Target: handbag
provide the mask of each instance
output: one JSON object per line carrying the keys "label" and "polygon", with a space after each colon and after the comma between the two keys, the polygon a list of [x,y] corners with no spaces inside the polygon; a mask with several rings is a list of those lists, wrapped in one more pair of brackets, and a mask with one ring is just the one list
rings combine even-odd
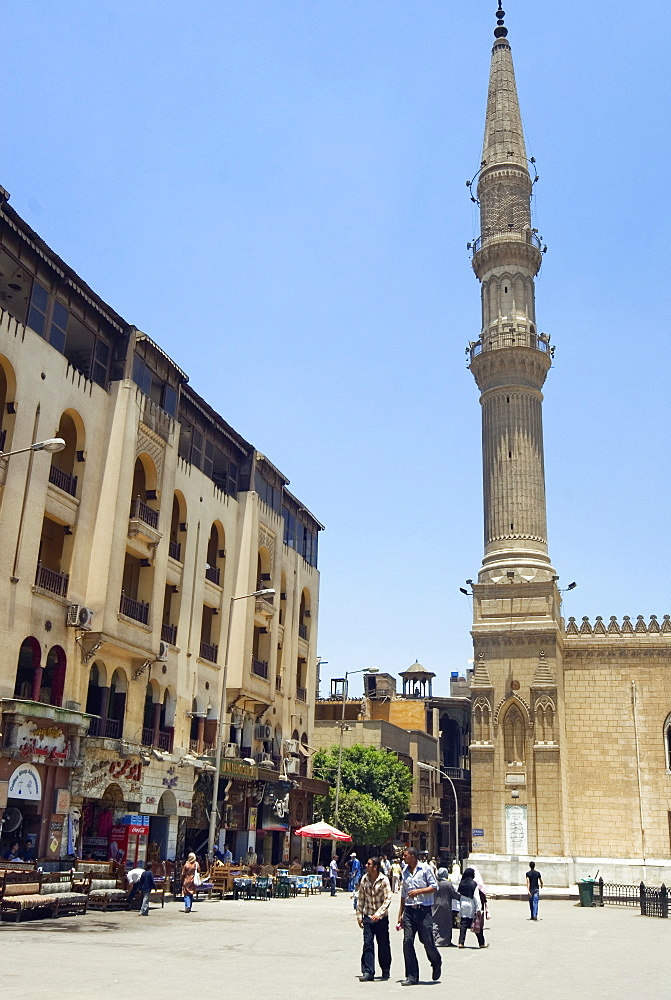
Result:
{"label": "handbag", "polygon": [[193,880],[195,886],[200,886],[202,883],[200,872],[197,869],[194,873]]}
{"label": "handbag", "polygon": [[475,916],[473,917],[470,929],[476,934],[480,933],[483,929],[483,913],[481,909],[480,911],[476,912]]}
{"label": "handbag", "polygon": [[460,915],[462,919],[472,919],[476,912],[476,906],[475,902],[472,898],[462,895],[459,905],[460,911]]}

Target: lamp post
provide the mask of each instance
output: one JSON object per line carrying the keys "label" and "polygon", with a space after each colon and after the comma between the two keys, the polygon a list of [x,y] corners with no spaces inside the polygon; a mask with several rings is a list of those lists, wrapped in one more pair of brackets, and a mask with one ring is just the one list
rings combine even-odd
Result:
{"label": "lamp post", "polygon": [[62,451],[66,446],[65,440],[61,438],[53,438],[34,443],[27,447],[8,452],[4,452],[0,451],[0,460],[6,459],[15,455],[28,452],[43,451],[50,453],[56,453]]}
{"label": "lamp post", "polygon": [[215,755],[215,765],[211,806],[208,842],[208,858],[212,860],[216,833],[218,789],[221,767],[222,737],[222,728],[227,707],[227,681],[232,618],[234,602],[251,598],[275,596],[275,590],[271,588],[257,590],[250,594],[230,597],[230,601],[224,665],[222,680],[219,714],[217,729]]}
{"label": "lamp post", "polygon": [[336,796],[334,814],[334,820],[338,821],[339,803],[341,780],[341,775],[343,744],[343,735],[345,727],[345,712],[348,687],[348,677],[352,675],[361,673],[372,674],[377,673],[379,668],[374,667],[358,670],[345,672],[343,687],[342,708],[340,727],[339,749],[337,773],[336,784]]}
{"label": "lamp post", "polygon": [[455,812],[455,841],[456,861],[460,862],[459,851],[459,822],[458,801],[456,788],[451,778],[439,768],[422,762],[418,762],[420,767],[425,769],[429,769],[438,773],[443,778],[449,782],[454,796]]}

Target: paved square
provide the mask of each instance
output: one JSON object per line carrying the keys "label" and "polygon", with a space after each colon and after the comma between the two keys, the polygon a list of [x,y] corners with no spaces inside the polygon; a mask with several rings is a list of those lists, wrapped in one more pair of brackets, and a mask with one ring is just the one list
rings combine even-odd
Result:
{"label": "paved square", "polygon": [[[243,1000],[290,1000],[323,996],[339,1000],[392,994],[432,992],[432,996],[467,996],[469,1000],[511,1000],[530,995],[549,1000],[595,995],[611,1000],[656,1000],[668,994],[671,921],[641,917],[633,908],[580,909],[571,902],[541,900],[539,922],[531,923],[527,903],[503,900],[491,903],[492,919],[485,932],[491,947],[480,952],[470,931],[466,950],[444,949],[442,982],[403,989],[398,982],[403,976],[401,934],[392,930],[393,964],[391,982],[359,983],[361,936],[347,895],[268,901],[201,901],[190,916],[180,912],[179,902],[152,909],[148,918],[125,912],[29,921],[16,925],[4,921],[0,927],[5,995],[37,1000],[82,996],[90,1000],[112,1000],[196,997],[200,1000],[239,997]],[[430,969],[420,945],[420,976],[430,979]],[[399,896],[392,901],[391,917],[395,923]]]}

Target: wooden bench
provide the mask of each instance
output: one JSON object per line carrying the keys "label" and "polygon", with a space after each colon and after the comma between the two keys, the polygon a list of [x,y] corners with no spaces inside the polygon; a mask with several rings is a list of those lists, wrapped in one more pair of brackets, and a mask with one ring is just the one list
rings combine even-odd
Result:
{"label": "wooden bench", "polygon": [[4,870],[0,884],[0,919],[3,913],[14,913],[16,922],[20,921],[25,911],[39,909],[49,911],[51,916],[58,916],[60,912],[86,912],[88,901],[87,894],[75,890],[71,873],[44,874],[35,870],[29,871]]}
{"label": "wooden bench", "polygon": [[94,862],[80,861],[78,870],[73,876],[76,885],[83,885],[88,896],[88,909],[102,911],[127,909],[129,894],[125,873],[122,867],[115,862]]}

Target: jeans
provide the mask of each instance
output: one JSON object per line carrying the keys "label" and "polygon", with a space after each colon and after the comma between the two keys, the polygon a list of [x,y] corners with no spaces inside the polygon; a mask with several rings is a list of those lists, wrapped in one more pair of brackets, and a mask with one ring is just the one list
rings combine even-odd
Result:
{"label": "jeans", "polygon": [[190,911],[193,903],[193,895],[186,892],[185,891],[183,896],[184,900],[184,905],[185,911]]}
{"label": "jeans", "polygon": [[377,921],[372,921],[370,917],[363,915],[363,947],[361,959],[361,969],[363,975],[375,976],[375,956],[374,943],[377,939],[378,960],[382,974],[388,974],[391,966],[391,952],[389,932],[389,919],[386,915]]}
{"label": "jeans", "polygon": [[[463,946],[465,942],[467,930],[470,928],[474,918],[461,917],[461,921],[459,937],[459,945]],[[484,947],[485,943],[484,932],[481,930],[475,934],[480,947]]]}
{"label": "jeans", "polygon": [[529,903],[531,914],[531,919],[536,920],[538,915],[539,892],[537,891],[529,893]]}
{"label": "jeans", "polygon": [[432,916],[432,907],[422,905],[405,906],[403,914],[403,949],[406,979],[419,981],[419,968],[414,943],[416,933],[425,949],[426,955],[434,970],[440,970],[442,962],[440,954],[434,943]]}
{"label": "jeans", "polygon": [[142,902],[140,912],[143,915],[148,915],[149,905],[150,892],[148,891],[143,893]]}
{"label": "jeans", "polygon": [[331,891],[331,895],[334,896],[336,895],[337,883],[337,876],[332,875],[330,878]]}

